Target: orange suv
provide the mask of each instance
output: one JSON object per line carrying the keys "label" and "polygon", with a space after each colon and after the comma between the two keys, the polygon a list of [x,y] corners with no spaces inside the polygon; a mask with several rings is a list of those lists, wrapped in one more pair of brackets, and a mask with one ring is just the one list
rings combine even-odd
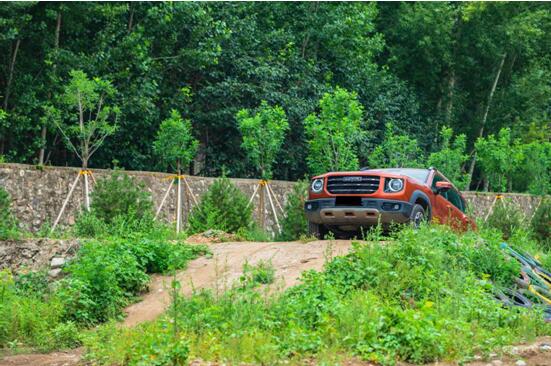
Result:
{"label": "orange suv", "polygon": [[475,227],[474,221],[466,215],[466,202],[457,188],[442,174],[435,169],[390,168],[388,169],[367,169],[351,172],[330,172],[313,178],[309,190],[309,198],[305,203],[305,210],[309,223],[310,234],[321,239],[330,231],[336,234],[356,234],[362,229],[380,224],[385,228],[394,223],[410,223],[416,227],[423,221],[436,221],[463,230]]}

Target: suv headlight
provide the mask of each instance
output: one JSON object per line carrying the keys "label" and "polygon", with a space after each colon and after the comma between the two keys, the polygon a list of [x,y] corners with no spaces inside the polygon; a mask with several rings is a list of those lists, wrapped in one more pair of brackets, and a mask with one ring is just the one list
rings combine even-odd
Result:
{"label": "suv headlight", "polygon": [[311,185],[311,188],[312,192],[316,193],[320,193],[323,189],[324,181],[323,179],[314,179]]}
{"label": "suv headlight", "polygon": [[402,179],[393,178],[389,180],[387,185],[388,189],[388,191],[393,192],[393,193],[401,191],[404,187],[404,183]]}

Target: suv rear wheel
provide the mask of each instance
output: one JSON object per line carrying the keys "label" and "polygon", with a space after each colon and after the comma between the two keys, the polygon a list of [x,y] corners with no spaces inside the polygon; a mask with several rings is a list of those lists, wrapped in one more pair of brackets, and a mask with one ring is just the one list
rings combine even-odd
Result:
{"label": "suv rear wheel", "polygon": [[425,210],[421,205],[417,204],[415,204],[412,209],[410,216],[410,220],[411,224],[415,229],[419,228],[422,222],[426,220],[426,214]]}
{"label": "suv rear wheel", "polygon": [[328,232],[328,230],[324,225],[312,223],[313,222],[309,222],[309,235],[321,240],[323,240]]}

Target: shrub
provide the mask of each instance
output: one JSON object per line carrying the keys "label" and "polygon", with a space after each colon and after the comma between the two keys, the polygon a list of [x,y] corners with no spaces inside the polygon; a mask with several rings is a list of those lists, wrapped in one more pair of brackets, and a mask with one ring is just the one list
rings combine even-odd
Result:
{"label": "shrub", "polygon": [[96,324],[114,318],[119,318],[122,314],[121,309],[147,288],[149,278],[146,273],[165,272],[170,269],[179,269],[184,268],[188,261],[206,252],[206,248],[202,246],[193,246],[182,244],[173,244],[169,242],[160,240],[156,241],[140,238],[132,239],[113,239],[108,242],[92,241],[84,244],[81,248],[77,257],[64,269],[70,276],[60,281],[58,290],[56,294],[64,305],[65,318],[83,325]]}
{"label": "shrub", "polygon": [[307,200],[309,182],[306,180],[302,180],[293,185],[293,191],[288,195],[285,207],[285,215],[281,224],[282,229],[280,234],[277,237],[278,240],[285,241],[296,240],[308,234],[308,222],[304,210],[304,205],[306,198]]}
{"label": "shrub", "polygon": [[549,249],[551,249],[551,198],[547,197],[542,197],[542,200],[533,217],[531,223],[531,227],[537,239]]}
{"label": "shrub", "polygon": [[189,219],[189,229],[190,233],[194,233],[203,232],[210,229],[222,230],[231,233],[235,233],[241,229],[250,229],[254,224],[252,218],[252,205],[248,205],[248,200],[242,192],[227,178],[223,177],[214,182],[203,196],[200,203],[192,209]]}
{"label": "shrub", "polygon": [[99,180],[91,195],[91,210],[96,217],[108,224],[112,223],[116,217],[122,216],[137,219],[135,220],[149,219],[152,212],[152,204],[151,195],[145,190],[145,186],[142,182],[137,183],[135,179],[126,174],[118,172],[114,172],[110,177]]}
{"label": "shrub", "polygon": [[492,212],[485,224],[490,227],[495,228],[501,231],[503,235],[503,239],[506,240],[510,238],[515,230],[519,230],[525,226],[524,222],[525,218],[521,211],[513,205],[507,203],[504,198],[496,200]]}
{"label": "shrub", "polygon": [[23,296],[31,296],[40,299],[44,299],[50,294],[49,281],[47,272],[44,269],[43,271],[23,273],[18,274],[15,278],[15,290],[18,295]]}
{"label": "shrub", "polygon": [[258,285],[264,284],[265,285],[273,283],[275,279],[275,269],[270,261],[266,261],[260,260],[256,265],[252,265],[246,262],[243,267],[243,274],[241,278],[241,282],[247,287],[255,287]]}
{"label": "shrub", "polygon": [[77,235],[84,237],[98,237],[109,235],[125,236],[133,232],[145,232],[150,230],[154,227],[151,195],[146,191],[143,183],[138,183],[131,177],[120,172],[115,172],[109,177],[99,180],[91,195],[91,212],[82,212],[77,221],[74,229]]}
{"label": "shrub", "polygon": [[10,206],[11,201],[10,196],[6,190],[2,187],[0,187],[0,239],[5,239],[16,238],[18,235],[17,222],[11,211]]}

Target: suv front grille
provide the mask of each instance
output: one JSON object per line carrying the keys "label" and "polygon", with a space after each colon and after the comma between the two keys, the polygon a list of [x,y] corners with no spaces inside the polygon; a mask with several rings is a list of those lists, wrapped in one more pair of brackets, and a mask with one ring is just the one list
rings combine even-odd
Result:
{"label": "suv front grille", "polygon": [[336,194],[371,194],[377,191],[380,181],[380,176],[329,176],[327,183],[327,189],[329,193]]}

